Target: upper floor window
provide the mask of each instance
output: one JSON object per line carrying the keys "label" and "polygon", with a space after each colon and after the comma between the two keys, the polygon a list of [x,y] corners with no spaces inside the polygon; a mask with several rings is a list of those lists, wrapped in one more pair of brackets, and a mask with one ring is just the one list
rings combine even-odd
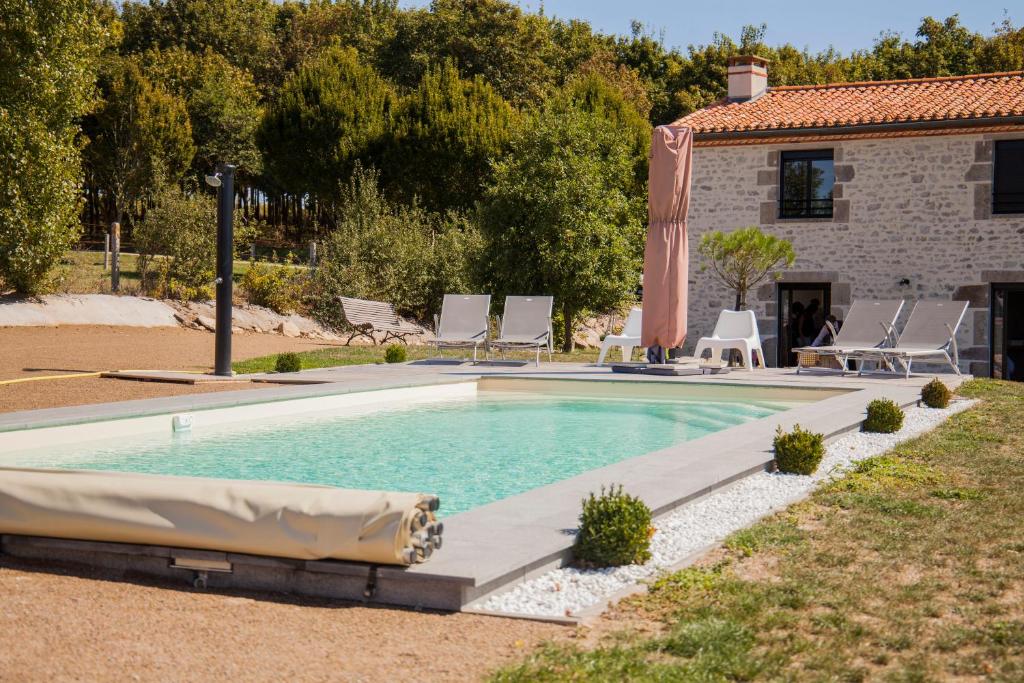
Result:
{"label": "upper floor window", "polygon": [[833,162],[833,149],[808,151],[790,151],[782,152],[781,159],[779,218],[830,218],[833,214],[833,188],[835,181]]}
{"label": "upper floor window", "polygon": [[992,212],[998,214],[1013,213],[1024,213],[1024,140],[1005,140],[995,142],[994,159],[993,205]]}

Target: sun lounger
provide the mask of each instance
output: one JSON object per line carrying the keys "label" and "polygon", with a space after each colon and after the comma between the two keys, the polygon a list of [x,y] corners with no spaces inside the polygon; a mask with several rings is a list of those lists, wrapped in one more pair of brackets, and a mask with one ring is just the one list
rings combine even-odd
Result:
{"label": "sun lounger", "polygon": [[[893,345],[896,337],[894,323],[904,304],[903,300],[856,300],[850,308],[844,323],[838,331],[832,329],[833,343],[826,346],[796,348],[792,351],[834,357],[840,362],[840,369],[844,374],[849,371],[848,362],[855,354]],[[886,358],[877,357],[873,359],[885,364]],[[801,367],[797,366],[797,374],[801,372]],[[832,324],[825,322],[830,328]]]}
{"label": "sun lounger", "polygon": [[630,310],[620,335],[606,335],[602,342],[601,348],[597,362],[599,366],[603,365],[607,352],[614,346],[622,346],[623,362],[630,362],[634,347],[641,346],[642,308],[635,307]]}
{"label": "sun lounger", "polygon": [[968,301],[918,301],[895,345],[890,348],[881,348],[857,353],[855,357],[867,360],[877,359],[886,362],[896,362],[904,366],[905,376],[909,378],[913,360],[937,360],[948,364],[957,375],[961,375],[956,340],[956,332],[966,312]]}
{"label": "sun lounger", "polygon": [[553,342],[551,315],[554,297],[548,296],[529,297],[525,296],[507,296],[505,302],[504,311],[499,323],[499,338],[491,342],[490,346],[499,350],[536,349],[535,364],[539,366],[539,360],[541,349],[546,347],[549,355],[549,361],[552,360]]}
{"label": "sun lounger", "polygon": [[367,336],[372,342],[377,343],[374,333],[384,332],[382,343],[386,343],[390,339],[398,339],[404,343],[407,336],[425,333],[424,328],[406,320],[398,315],[392,305],[388,303],[345,297],[338,297],[342,308],[342,313],[352,330],[346,345],[358,336]]}
{"label": "sun lounger", "polygon": [[743,357],[745,366],[748,370],[753,371],[753,359],[756,355],[762,367],[766,367],[754,313],[748,310],[740,311],[722,310],[712,335],[698,340],[693,356],[699,359],[705,350],[710,350],[714,361],[716,352],[720,357],[723,350],[739,350]]}
{"label": "sun lounger", "polygon": [[440,356],[441,350],[447,348],[473,348],[473,360],[477,361],[477,349],[487,344],[489,327],[488,320],[490,304],[490,295],[472,295],[448,294],[444,296],[440,317],[435,316],[435,339],[430,342],[435,345]]}

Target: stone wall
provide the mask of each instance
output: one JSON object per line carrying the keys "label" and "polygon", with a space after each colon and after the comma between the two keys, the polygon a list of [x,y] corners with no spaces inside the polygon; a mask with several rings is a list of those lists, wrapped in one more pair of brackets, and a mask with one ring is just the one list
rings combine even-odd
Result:
{"label": "stone wall", "polygon": [[[833,313],[842,319],[853,298],[903,298],[908,300],[897,326],[901,328],[916,298],[969,299],[970,308],[958,335],[962,369],[978,375],[988,375],[988,291],[991,282],[1024,282],[1024,215],[991,215],[992,139],[1024,138],[1024,128],[1017,134],[971,134],[835,141],[830,143],[776,144],[695,148],[693,158],[692,191],[689,218],[691,258],[688,351],[700,336],[710,334],[720,309],[732,306],[732,294],[707,273],[701,273],[696,247],[703,233],[755,225],[792,242],[798,258],[793,268],[780,274],[785,282],[831,282]],[[836,174],[834,217],[830,219],[778,219],[779,152],[783,150],[833,148]],[[776,285],[774,280],[752,292],[747,302],[757,315],[769,364],[776,361]]]}

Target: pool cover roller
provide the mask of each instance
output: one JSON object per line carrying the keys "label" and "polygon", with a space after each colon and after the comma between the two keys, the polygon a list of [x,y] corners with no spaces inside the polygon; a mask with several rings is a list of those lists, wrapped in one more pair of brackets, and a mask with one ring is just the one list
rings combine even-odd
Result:
{"label": "pool cover roller", "polygon": [[96,471],[0,468],[0,533],[200,549],[311,560],[332,559],[405,566],[426,560],[441,543],[442,525],[433,517],[439,500],[433,495],[344,489],[315,485],[213,479]]}

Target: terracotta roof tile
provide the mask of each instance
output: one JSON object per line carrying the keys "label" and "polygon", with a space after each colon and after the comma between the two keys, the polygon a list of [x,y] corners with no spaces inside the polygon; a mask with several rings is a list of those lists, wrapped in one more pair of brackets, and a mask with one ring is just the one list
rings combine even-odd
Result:
{"label": "terracotta roof tile", "polygon": [[856,126],[870,124],[924,121],[962,120],[999,117],[1024,116],[1024,71],[924,79],[827,84],[823,85],[773,87],[756,100],[734,103],[723,100],[680,119],[676,124],[689,126],[697,133],[712,133]]}

